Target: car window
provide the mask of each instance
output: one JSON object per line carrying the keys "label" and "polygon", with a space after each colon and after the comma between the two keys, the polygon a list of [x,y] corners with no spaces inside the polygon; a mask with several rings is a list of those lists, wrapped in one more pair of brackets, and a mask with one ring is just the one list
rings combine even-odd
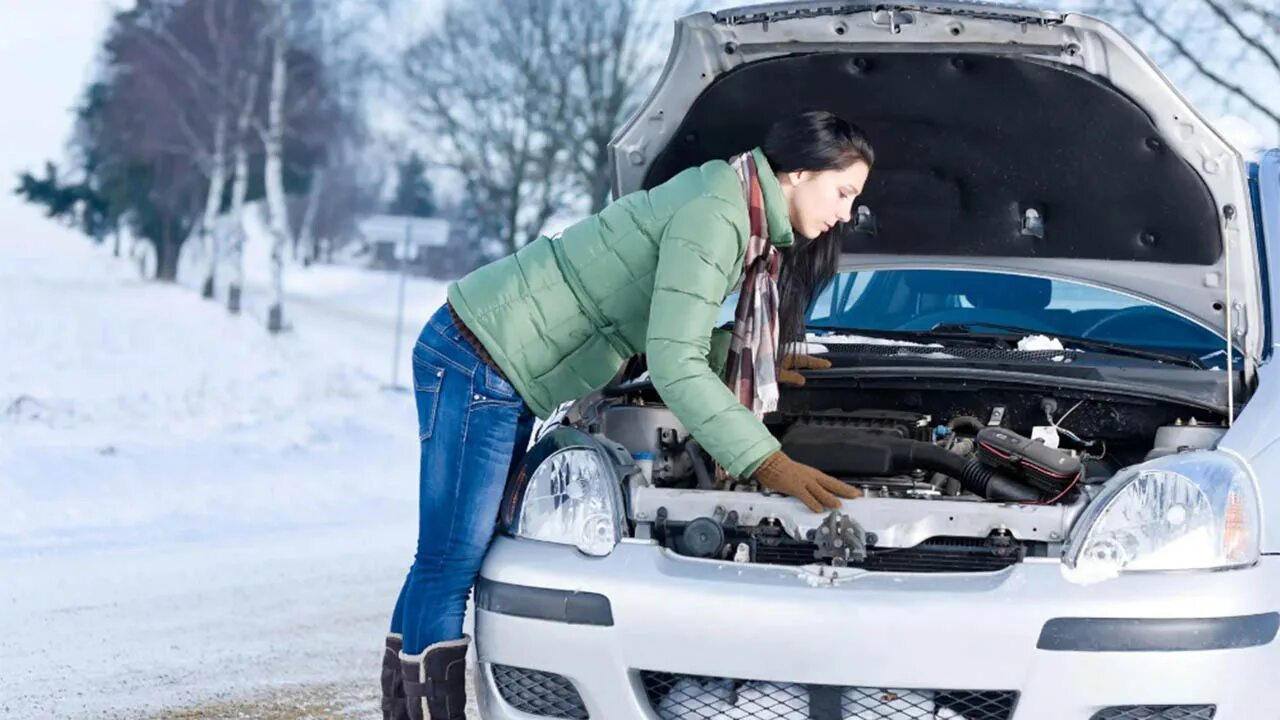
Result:
{"label": "car window", "polygon": [[1203,357],[1220,352],[1223,342],[1216,333],[1168,309],[1124,293],[1071,281],[1015,274],[960,270],[891,269],[841,272],[817,295],[808,313],[810,331],[854,330],[887,330],[926,331],[940,324],[972,324],[989,323],[1030,328],[1043,333],[1079,336],[1136,346],[1191,352]]}
{"label": "car window", "polygon": [[838,274],[816,298],[809,314],[810,320],[818,320],[840,315],[850,310],[859,299],[869,283],[873,273],[869,272],[851,272]]}

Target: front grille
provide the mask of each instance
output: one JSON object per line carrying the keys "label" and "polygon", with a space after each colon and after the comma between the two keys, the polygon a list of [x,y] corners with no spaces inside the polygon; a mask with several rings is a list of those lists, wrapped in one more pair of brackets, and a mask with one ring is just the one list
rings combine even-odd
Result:
{"label": "front grille", "polygon": [[1017,691],[912,690],[830,686],[716,678],[648,671],[640,671],[640,677],[649,702],[660,720],[698,720],[729,717],[741,720],[906,720],[1010,720],[1018,698]]}
{"label": "front grille", "polygon": [[[1004,569],[1019,562],[1022,554],[1018,548],[1011,548],[1001,554],[985,540],[977,538],[948,538],[938,537],[909,548],[868,548],[868,558],[852,565],[869,571],[915,573],[961,572],[992,572]],[[816,544],[797,541],[786,538],[757,543],[754,561],[758,563],[785,565],[804,565],[816,562],[814,555]]]}
{"label": "front grille", "polygon": [[773,544],[758,543],[756,547],[756,551],[753,559],[755,563],[795,566],[816,563],[815,554],[817,547],[814,543],[792,541],[783,543]]}
{"label": "front grille", "polygon": [[936,538],[911,548],[887,549],[871,552],[862,566],[866,569],[885,572],[987,572],[1001,570],[1019,562],[1021,558],[1020,552],[1014,548],[998,551],[981,538]]}
{"label": "front grille", "polygon": [[589,716],[580,695],[569,680],[557,674],[495,664],[491,666],[492,677],[499,693],[505,702],[521,712],[552,718],[575,720],[588,720]]}
{"label": "front grille", "polygon": [[1212,720],[1216,713],[1216,705],[1136,705],[1134,706],[1118,706],[1106,708],[1093,715],[1091,720]]}

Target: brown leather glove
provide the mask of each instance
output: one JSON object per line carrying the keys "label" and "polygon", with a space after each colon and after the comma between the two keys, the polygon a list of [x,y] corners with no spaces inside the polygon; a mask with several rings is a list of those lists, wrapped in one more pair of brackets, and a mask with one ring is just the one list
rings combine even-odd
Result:
{"label": "brown leather glove", "polygon": [[832,366],[831,362],[823,358],[801,354],[788,354],[783,357],[778,376],[778,383],[796,386],[804,386],[807,378],[795,371],[806,369],[826,369]]}
{"label": "brown leather glove", "polygon": [[855,500],[863,495],[862,491],[811,467],[794,461],[780,450],[768,457],[757,469],[754,474],[755,479],[764,487],[799,499],[814,512],[822,512],[824,508],[833,509],[840,507],[841,503],[837,496]]}

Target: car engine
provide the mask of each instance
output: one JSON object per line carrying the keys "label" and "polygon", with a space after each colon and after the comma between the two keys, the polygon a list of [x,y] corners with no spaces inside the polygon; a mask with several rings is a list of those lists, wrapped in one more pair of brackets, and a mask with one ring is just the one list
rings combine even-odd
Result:
{"label": "car engine", "polygon": [[726,475],[663,405],[635,396],[603,407],[592,424],[596,432],[626,449],[638,469],[628,481],[631,519],[639,536],[648,536],[686,557],[770,564],[852,566],[868,570],[927,572],[995,571],[1032,556],[1052,557],[1060,548],[1070,524],[1100,485],[1128,465],[1172,452],[1213,447],[1225,431],[1218,417],[1174,404],[1144,399],[992,390],[961,389],[899,395],[899,407],[844,409],[865,399],[850,391],[834,395],[820,408],[811,403],[791,403],[765,419],[788,456],[862,489],[863,497],[827,514],[809,512],[790,499],[768,493],[751,480]]}

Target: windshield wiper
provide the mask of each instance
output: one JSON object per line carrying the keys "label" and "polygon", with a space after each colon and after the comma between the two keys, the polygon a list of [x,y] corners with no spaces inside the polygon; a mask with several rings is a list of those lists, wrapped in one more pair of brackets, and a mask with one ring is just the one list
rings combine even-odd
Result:
{"label": "windshield wiper", "polygon": [[[821,344],[822,333],[899,341],[905,346],[927,347],[931,344],[940,346],[940,343],[930,343],[929,339],[936,335],[930,330],[902,330],[872,329],[846,326],[808,325],[805,330],[816,335],[818,339],[810,341]],[[959,340],[971,345],[985,345],[991,339],[980,335],[969,336],[958,334],[947,339]]]}
{"label": "windshield wiper", "polygon": [[[1012,341],[1016,341],[1028,335],[1040,335],[1056,339],[1066,345],[1072,345],[1083,349],[1177,364],[1202,369],[1206,367],[1195,355],[1145,349],[1117,343],[1062,334],[1046,330],[979,321],[968,323],[938,323],[927,334],[934,337],[948,337],[971,338],[982,337]],[[974,328],[989,328],[1001,332],[987,333],[975,331]]]}

